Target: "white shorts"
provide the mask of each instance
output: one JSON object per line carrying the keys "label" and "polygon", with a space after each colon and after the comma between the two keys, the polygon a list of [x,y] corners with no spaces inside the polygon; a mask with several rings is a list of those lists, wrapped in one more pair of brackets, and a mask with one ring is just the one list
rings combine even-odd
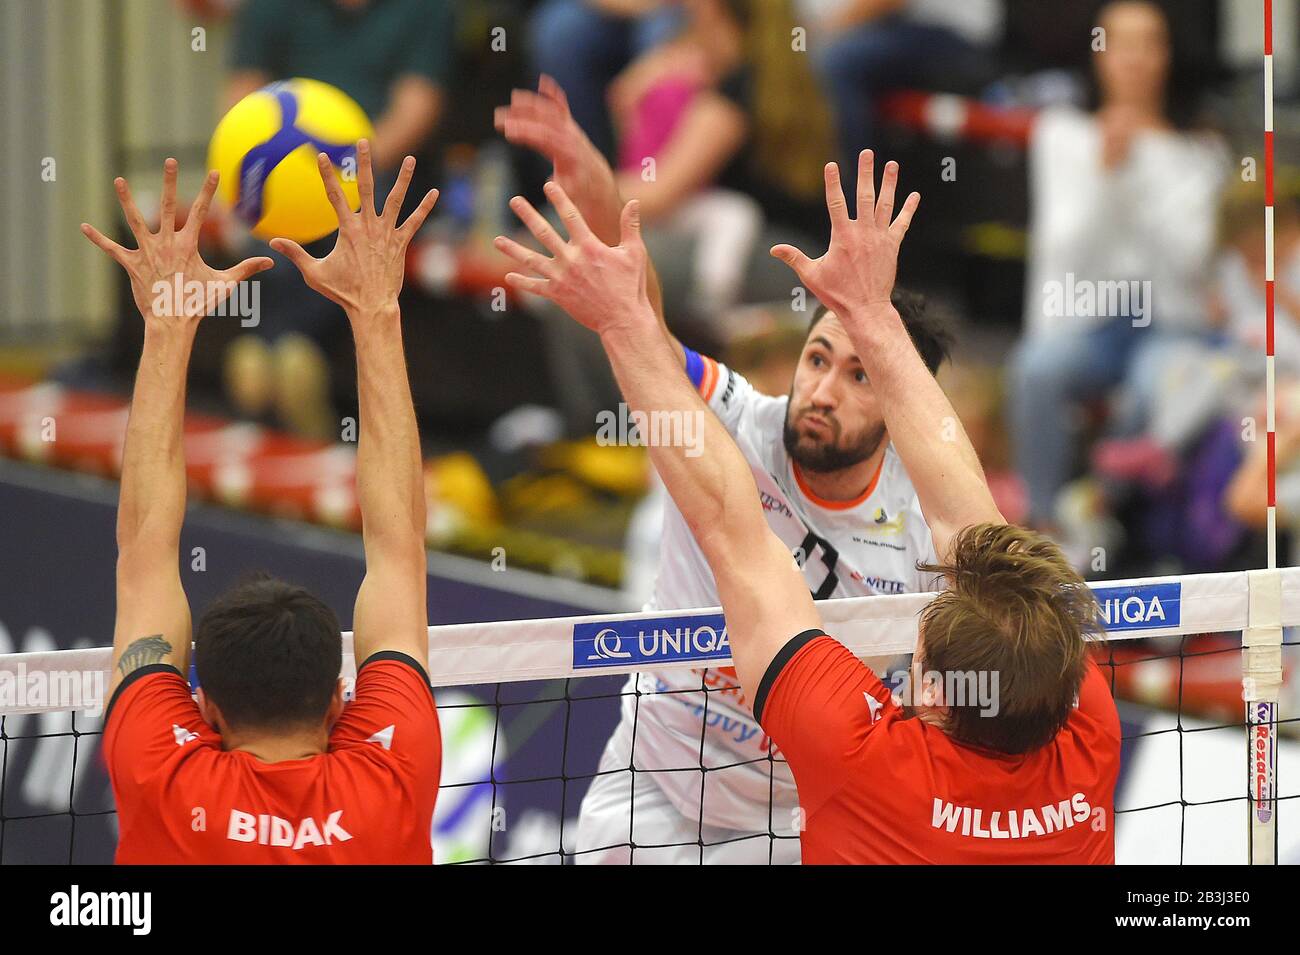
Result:
{"label": "white shorts", "polygon": [[799,840],[794,836],[775,837],[767,831],[747,832],[706,825],[681,813],[654,779],[656,773],[630,770],[630,728],[621,720],[601,756],[599,771],[582,801],[579,817],[575,860],[580,864],[800,864]]}

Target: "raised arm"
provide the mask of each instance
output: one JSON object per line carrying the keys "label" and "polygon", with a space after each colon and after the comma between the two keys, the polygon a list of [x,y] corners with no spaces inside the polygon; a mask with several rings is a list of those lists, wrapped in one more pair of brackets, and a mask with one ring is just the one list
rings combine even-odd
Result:
{"label": "raised arm", "polygon": [[437,191],[432,189],[400,227],[396,220],[416,163],[407,156],[381,213],[376,213],[370,144],[362,139],[357,148],[360,209],[354,214],[348,207],[332,165],[324,154],[317,156],[321,177],[341,224],[335,246],[324,259],[314,259],[296,243],[279,237],[270,243],[298,267],[308,285],[344,308],[351,326],[356,352],[360,414],[357,480],[367,570],[354,609],[354,649],[358,666],[377,651],[390,650],[405,653],[427,667],[428,641],[426,591],[426,513],[420,444],[403,351],[398,298],[402,285],[406,247],[436,202]]}
{"label": "raised arm", "polygon": [[[497,108],[495,115],[495,126],[510,143],[534,150],[552,163],[552,178],[570,198],[596,236],[607,245],[616,245],[620,240],[620,215],[624,205],[614,173],[605,158],[573,119],[563,90],[553,78],[542,74],[537,92],[520,89],[513,90],[510,105]],[[665,321],[661,288],[653,264],[647,255],[647,294],[663,334],[673,346],[673,352],[680,364],[685,365],[684,349],[669,330]]]}
{"label": "raised arm", "polygon": [[878,201],[875,194],[873,153],[866,149],[860,156],[857,205],[859,218],[850,220],[836,163],[826,165],[826,197],[833,230],[828,252],[814,261],[790,245],[776,245],[771,253],[794,269],[805,286],[836,314],[849,335],[878,398],[889,435],[913,482],[940,560],[946,557],[952,537],[965,527],[980,523],[1006,523],[994,502],[977,455],[947,397],[920,357],[890,300],[894,284],[899,247],[921,198],[917,192],[909,195],[896,219],[893,214],[898,172],[897,162],[886,164]]}
{"label": "raised arm", "polygon": [[139,249],[129,251],[84,222],[81,232],[125,269],[145,325],[143,350],[134,388],[123,452],[117,525],[116,608],[110,695],[125,676],[143,666],[165,663],[187,672],[191,637],[191,613],[180,579],[179,541],[186,503],[183,431],[186,377],[194,337],[200,320],[229,296],[239,282],[273,265],[268,257],[255,257],[219,273],[203,262],[198,251],[198,235],[218,182],[218,173],[210,172],[182,228],[175,227],[178,165],[175,159],[165,160],[159,231],[151,234],[123,178],[115,179],[116,193]]}
{"label": "raised arm", "polygon": [[498,239],[498,246],[532,274],[509,273],[511,287],[543,296],[599,334],[627,403],[636,414],[669,416],[662,421],[692,419],[703,439],[694,447],[651,446],[652,461],[700,545],[714,573],[726,619],[736,668],[747,693],[754,694],[774,655],[797,633],[821,625],[811,597],[791,554],[766,525],[750,468],[720,421],[707,408],[686,377],[666,338],[661,334],[646,291],[646,256],[634,201],[621,214],[620,245],[610,248],[594,234],[561,188],[549,182],[545,192],[560,214],[571,239],[566,243],[533,207],[520,197],[512,201],[512,207],[553,258],[530,251],[508,239]]}

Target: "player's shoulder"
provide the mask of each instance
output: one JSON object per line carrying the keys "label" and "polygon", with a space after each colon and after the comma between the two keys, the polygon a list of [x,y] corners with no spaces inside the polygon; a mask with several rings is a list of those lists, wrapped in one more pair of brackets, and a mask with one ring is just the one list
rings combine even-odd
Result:
{"label": "player's shoulder", "polygon": [[877,495],[887,514],[906,514],[906,531],[913,538],[928,540],[929,532],[914,484],[901,458],[891,443],[887,447],[881,469]]}
{"label": "player's shoulder", "polygon": [[788,396],[774,396],[759,390],[745,375],[725,364],[718,363],[718,376],[713,396],[713,404],[720,412],[735,411],[747,412],[756,425],[766,426],[774,420],[783,424]]}
{"label": "player's shoulder", "polygon": [[847,691],[853,699],[862,703],[873,717],[878,713],[874,704],[884,705],[888,700],[888,694],[874,672],[841,642],[821,629],[815,628],[794,635],[774,656],[760,682],[754,705],[755,716],[761,721],[767,704],[779,695],[793,693],[797,698],[828,697]]}
{"label": "player's shoulder", "polygon": [[395,650],[382,650],[372,654],[360,664],[355,682],[352,704],[382,701],[412,707],[410,713],[436,710],[431,682],[424,664],[408,654]]}
{"label": "player's shoulder", "polygon": [[880,488],[886,495],[910,502],[915,501],[917,496],[912,480],[901,457],[892,443],[887,444],[881,466]]}
{"label": "player's shoulder", "polygon": [[1066,725],[1077,725],[1082,723],[1099,728],[1118,737],[1119,727],[1118,714],[1109,677],[1095,657],[1090,655],[1085,664],[1076,704]]}
{"label": "player's shoulder", "polygon": [[424,663],[402,650],[377,650],[364,659],[358,667],[358,683],[364,675],[371,677],[383,673],[409,681],[413,681],[426,688],[432,686]]}
{"label": "player's shoulder", "polygon": [[751,388],[746,409],[740,419],[738,431],[744,434],[763,452],[766,459],[775,460],[785,453],[783,432],[788,402],[787,396],[769,396]]}
{"label": "player's shoulder", "polygon": [[783,433],[788,397],[768,395],[758,390],[742,374],[720,365],[723,370],[713,398],[708,404],[737,440],[739,446],[750,462],[770,471],[779,469],[784,458]]}
{"label": "player's shoulder", "polygon": [[183,731],[200,735],[197,724],[205,726],[189,683],[176,667],[164,662],[137,668],[125,676],[117,685],[107,704],[104,715],[105,744],[111,752],[111,744],[122,735],[136,741],[151,739],[151,730],[161,731],[169,726],[175,728],[179,738]]}
{"label": "player's shoulder", "polygon": [[160,662],[138,667],[127,673],[117,684],[106,706],[105,719],[106,724],[115,713],[124,709],[123,703],[141,695],[154,695],[160,693],[174,694],[179,691],[188,690],[188,686],[179,670],[173,664]]}
{"label": "player's shoulder", "polygon": [[395,758],[409,757],[422,764],[438,754],[441,746],[437,707],[424,665],[408,655],[395,651],[381,651],[364,660],[358,672],[352,698],[345,706],[330,735],[330,754],[353,750],[381,759],[388,753]]}

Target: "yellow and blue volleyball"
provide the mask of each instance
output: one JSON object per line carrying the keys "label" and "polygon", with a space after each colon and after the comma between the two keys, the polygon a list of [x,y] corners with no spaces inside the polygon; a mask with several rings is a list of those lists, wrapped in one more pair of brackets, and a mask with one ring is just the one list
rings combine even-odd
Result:
{"label": "yellow and blue volleyball", "polygon": [[233,106],[216,127],[209,146],[208,166],[220,172],[219,197],[261,238],[285,237],[306,244],[336,231],[339,222],[321,181],[316,157],[321,151],[327,154],[340,174],[344,194],[351,209],[360,207],[356,176],[356,141],[373,136],[372,124],[362,109],[347,94],[328,84],[303,77],[273,83],[248,95]]}

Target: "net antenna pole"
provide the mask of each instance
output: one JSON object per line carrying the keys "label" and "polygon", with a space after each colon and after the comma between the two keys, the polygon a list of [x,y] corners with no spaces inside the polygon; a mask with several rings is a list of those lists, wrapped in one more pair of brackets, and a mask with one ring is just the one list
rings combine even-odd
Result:
{"label": "net antenna pole", "polygon": [[1276,782],[1278,739],[1278,703],[1282,679],[1281,576],[1276,569],[1249,571],[1249,625],[1243,632],[1243,697],[1246,707],[1249,820],[1248,843],[1250,864],[1276,864]]}
{"label": "net antenna pole", "polygon": [[1281,652],[1281,587],[1276,548],[1276,464],[1274,330],[1274,206],[1273,46],[1273,0],[1263,0],[1264,40],[1265,255],[1266,343],[1267,538],[1268,570],[1249,572],[1249,625],[1243,632],[1243,698],[1246,704],[1249,810],[1248,846],[1250,864],[1277,864],[1276,799],[1278,704],[1282,679]]}

